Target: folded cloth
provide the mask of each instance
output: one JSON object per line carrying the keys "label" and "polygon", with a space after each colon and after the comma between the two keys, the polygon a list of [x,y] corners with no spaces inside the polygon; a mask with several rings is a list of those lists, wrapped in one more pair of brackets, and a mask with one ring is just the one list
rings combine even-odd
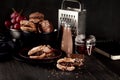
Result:
{"label": "folded cloth", "polygon": [[11,51],[13,48],[14,47],[12,41],[3,41],[1,42],[0,40],[0,52],[5,52],[3,51],[7,52],[5,51]]}
{"label": "folded cloth", "polygon": [[6,58],[8,54],[8,56],[11,55],[12,50],[13,52],[14,46],[13,41],[1,33],[0,34],[0,58],[5,57],[6,55]]}

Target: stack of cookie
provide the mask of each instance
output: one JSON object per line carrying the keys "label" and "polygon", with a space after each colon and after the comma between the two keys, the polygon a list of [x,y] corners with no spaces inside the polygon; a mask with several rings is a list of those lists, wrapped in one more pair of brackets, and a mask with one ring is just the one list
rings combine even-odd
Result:
{"label": "stack of cookie", "polygon": [[45,20],[44,18],[44,14],[39,12],[33,12],[35,13],[31,13],[29,16],[29,19],[27,20],[21,20],[20,23],[21,27],[19,28],[23,31],[26,31],[38,33],[48,33],[53,32],[53,28],[54,30],[52,23],[49,22],[49,20]]}

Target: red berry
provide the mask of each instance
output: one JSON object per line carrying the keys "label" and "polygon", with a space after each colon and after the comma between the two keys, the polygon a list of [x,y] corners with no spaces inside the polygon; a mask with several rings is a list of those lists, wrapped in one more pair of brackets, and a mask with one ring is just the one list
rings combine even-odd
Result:
{"label": "red berry", "polygon": [[14,29],[20,29],[20,25],[21,24],[18,23],[14,24]]}
{"label": "red berry", "polygon": [[14,25],[12,25],[11,24],[10,29],[14,29]]}
{"label": "red berry", "polygon": [[15,24],[16,22],[16,18],[12,18],[14,19],[11,19],[11,23]]}
{"label": "red berry", "polygon": [[16,22],[18,22],[18,23],[22,20],[24,20],[24,17],[23,16],[19,16],[17,17],[16,18]]}
{"label": "red berry", "polygon": [[19,13],[15,11],[15,12],[12,13],[10,17],[13,18],[15,18],[20,15]]}
{"label": "red berry", "polygon": [[6,27],[10,27],[11,23],[11,22],[7,20],[6,22],[5,20],[5,25]]}

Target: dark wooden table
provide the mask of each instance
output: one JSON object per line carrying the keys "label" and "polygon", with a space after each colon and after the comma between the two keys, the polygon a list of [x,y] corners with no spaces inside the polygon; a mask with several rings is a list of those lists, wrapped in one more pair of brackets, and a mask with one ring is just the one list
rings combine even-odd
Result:
{"label": "dark wooden table", "polygon": [[95,57],[93,55],[91,56],[86,56],[86,59],[85,64],[83,68],[78,68],[74,71],[70,72],[62,71],[56,68],[55,63],[45,64],[41,63],[39,64],[28,63],[17,60],[15,59],[16,58],[5,61],[1,61],[0,64],[0,80],[120,80],[119,76],[110,70],[104,65]]}

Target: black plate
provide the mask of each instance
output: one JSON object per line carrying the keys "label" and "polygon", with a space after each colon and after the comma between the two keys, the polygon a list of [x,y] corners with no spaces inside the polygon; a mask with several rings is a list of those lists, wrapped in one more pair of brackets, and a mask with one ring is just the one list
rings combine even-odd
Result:
{"label": "black plate", "polygon": [[22,49],[18,54],[17,53],[15,58],[18,60],[19,60],[31,63],[47,63],[56,62],[58,58],[59,59],[61,57],[62,53],[60,50],[55,49],[55,56],[47,58],[41,59],[30,59],[28,55],[26,54],[28,54],[28,50],[30,50],[30,48],[26,48]]}

